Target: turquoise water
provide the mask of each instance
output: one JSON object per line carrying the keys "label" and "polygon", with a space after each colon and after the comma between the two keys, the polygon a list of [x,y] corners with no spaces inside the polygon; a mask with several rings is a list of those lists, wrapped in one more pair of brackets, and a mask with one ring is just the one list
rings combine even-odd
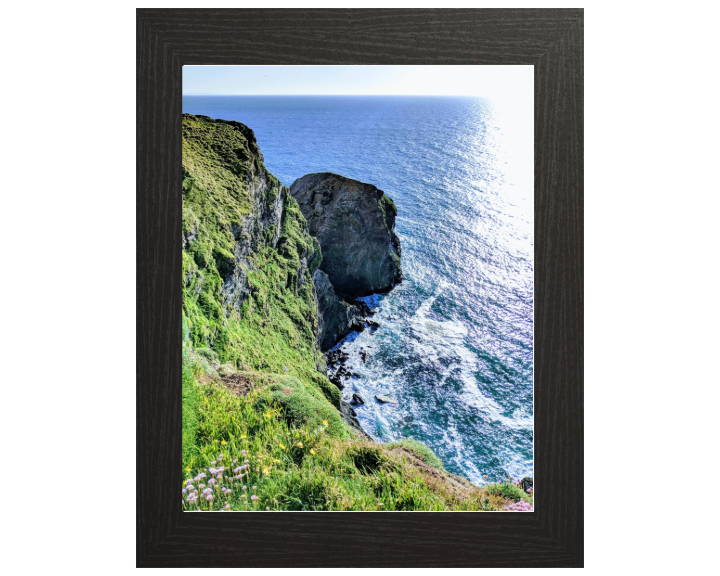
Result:
{"label": "turquoise water", "polygon": [[[367,404],[355,408],[363,428],[379,442],[410,436],[427,444],[441,457],[447,469],[479,484],[510,476],[533,475],[533,190],[510,150],[509,127],[492,101],[475,98],[403,97],[258,97],[184,96],[182,111],[242,122],[254,130],[268,169],[288,186],[297,178],[311,172],[329,171],[376,185],[394,199],[398,208],[396,231],[401,240],[404,281],[389,294],[368,298],[379,309],[374,317],[382,326],[374,333],[352,334],[344,344],[358,378],[348,383],[342,395],[346,400],[355,392],[363,396]],[[398,405],[376,403],[374,394],[392,395]],[[362,347],[367,353],[366,363],[358,355]]]}

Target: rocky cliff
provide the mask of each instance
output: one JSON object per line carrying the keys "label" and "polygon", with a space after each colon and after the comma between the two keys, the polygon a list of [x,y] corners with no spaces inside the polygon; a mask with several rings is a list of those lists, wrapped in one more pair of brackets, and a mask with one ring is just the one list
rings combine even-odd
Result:
{"label": "rocky cliff", "polygon": [[393,201],[385,194],[374,186],[331,173],[315,173],[301,177],[290,186],[290,192],[307,220],[310,233],[318,239],[322,248],[323,258],[319,268],[326,273],[335,290],[345,296],[361,296],[388,291],[402,280],[400,241],[394,231],[397,210]]}
{"label": "rocky cliff", "polygon": [[343,337],[354,329],[364,329],[364,313],[357,307],[339,299],[326,273],[319,269],[314,272],[313,280],[316,290],[318,306],[318,324],[316,333],[318,343],[323,351],[330,349]]}
{"label": "rocky cliff", "polygon": [[[296,181],[291,189],[285,188],[266,168],[253,131],[242,123],[186,114],[183,118],[183,312],[189,323],[189,338],[194,349],[210,351],[217,366],[223,365],[223,375],[238,369],[285,375],[297,378],[336,407],[342,408],[339,379],[328,380],[324,353],[351,330],[361,330],[374,323],[366,318],[370,311],[362,303],[352,301],[352,296],[387,290],[401,280],[399,240],[394,232],[395,204],[376,187],[331,174],[311,174]],[[352,427],[358,426],[347,406],[343,418]],[[307,207],[309,197],[316,203],[311,210]],[[328,262],[320,269],[327,248]]]}
{"label": "rocky cliff", "polygon": [[288,190],[266,169],[252,129],[240,123],[185,114],[183,118],[183,311],[189,322],[191,343],[196,348],[208,347],[217,353],[219,362],[248,367],[258,371],[294,375],[322,392],[331,403],[340,408],[339,390],[324,376],[325,361],[317,345],[318,307],[312,278],[322,258],[319,242],[308,233],[306,221]]}

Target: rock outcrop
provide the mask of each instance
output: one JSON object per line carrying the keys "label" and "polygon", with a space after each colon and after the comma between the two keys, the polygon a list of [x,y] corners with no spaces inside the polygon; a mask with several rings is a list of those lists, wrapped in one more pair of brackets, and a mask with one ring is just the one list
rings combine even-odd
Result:
{"label": "rock outcrop", "polygon": [[266,169],[253,131],[242,123],[184,114],[182,122],[183,216],[183,312],[189,324],[191,344],[196,348],[213,348],[222,364],[247,365],[258,371],[293,374],[321,391],[334,406],[340,407],[340,392],[324,376],[326,364],[316,341],[317,303],[313,277],[322,257],[319,242],[308,233],[306,220],[286,187]]}
{"label": "rock outcrop", "polygon": [[333,347],[339,340],[364,321],[363,313],[355,306],[341,300],[337,296],[327,274],[318,269],[313,276],[318,306],[318,325],[316,331],[316,339],[322,351],[326,351]]}
{"label": "rock outcrop", "polygon": [[345,296],[361,296],[388,291],[402,281],[400,241],[394,230],[397,210],[393,201],[375,186],[330,173],[315,173],[301,177],[290,186],[290,193],[297,202],[308,223],[309,232],[319,240],[323,255],[320,269],[326,273],[335,290]]}
{"label": "rock outcrop", "polygon": [[[281,237],[283,215],[288,196],[287,188],[267,170],[253,131],[242,123],[186,114],[183,123],[183,200],[188,199],[188,206],[183,205],[183,248],[193,255],[199,268],[214,264],[222,280],[222,294],[225,308],[232,306],[239,312],[251,290],[247,276],[256,255],[266,246],[277,248]],[[320,251],[311,242],[305,251],[299,255],[299,266],[296,273],[297,284],[302,285],[305,271],[315,259],[320,260]],[[193,210],[201,210],[211,208],[214,221],[204,223],[208,238],[199,233],[198,218]]]}
{"label": "rock outcrop", "polygon": [[358,419],[355,411],[350,404],[343,401],[341,404],[341,417],[356,435],[358,435],[366,437],[366,435],[362,428]]}
{"label": "rock outcrop", "polygon": [[396,209],[392,200],[376,187],[332,174],[311,174],[297,180],[290,190],[267,170],[253,131],[242,123],[184,114],[182,123],[183,215],[182,237],[183,289],[183,313],[189,325],[189,337],[194,349],[213,349],[216,369],[247,366],[260,372],[292,374],[319,391],[339,410],[344,381],[356,375],[342,366],[330,371],[324,354],[352,330],[376,329],[378,324],[367,317],[372,311],[354,297],[389,290],[401,280],[400,243],[394,231]]}

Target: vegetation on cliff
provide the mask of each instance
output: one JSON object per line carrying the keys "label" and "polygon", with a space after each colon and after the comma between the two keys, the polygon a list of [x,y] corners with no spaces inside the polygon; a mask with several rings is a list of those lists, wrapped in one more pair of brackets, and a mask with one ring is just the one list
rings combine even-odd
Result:
{"label": "vegetation on cliff", "polygon": [[[183,311],[190,323],[190,339],[194,347],[209,347],[218,354],[218,362],[248,367],[253,370],[291,374],[319,390],[336,406],[341,405],[339,392],[316,367],[324,362],[316,345],[313,331],[317,323],[312,277],[321,259],[320,245],[307,232],[305,219],[288,191],[265,168],[252,132],[240,123],[216,121],[203,117],[183,115],[183,230],[186,246],[183,252]],[[255,243],[255,248],[244,270],[248,294],[241,303],[228,300],[226,287],[233,282],[236,246],[243,243]],[[251,179],[268,181],[263,200],[267,204],[276,202],[282,206],[277,223],[269,220],[264,230],[261,218],[253,218],[253,201],[259,201],[257,191],[250,186]],[[247,220],[254,220],[252,227],[256,238],[245,232]],[[274,248],[268,241],[278,234]],[[306,268],[302,271],[301,259],[306,260]]]}
{"label": "vegetation on cliff", "polygon": [[[239,373],[248,386],[244,394],[234,393],[213,376],[206,361],[186,348],[184,356],[184,373],[190,377],[183,382],[183,510],[431,510],[501,510],[522,498],[531,503],[532,497],[508,483],[479,488],[467,481],[444,471],[438,458],[423,444],[409,440],[391,444],[381,444],[352,436],[336,410],[323,399],[296,397],[295,402],[283,401],[282,397],[291,398],[296,387],[303,387],[297,378],[280,375],[246,372]],[[317,407],[324,405],[324,412],[313,412]]]}

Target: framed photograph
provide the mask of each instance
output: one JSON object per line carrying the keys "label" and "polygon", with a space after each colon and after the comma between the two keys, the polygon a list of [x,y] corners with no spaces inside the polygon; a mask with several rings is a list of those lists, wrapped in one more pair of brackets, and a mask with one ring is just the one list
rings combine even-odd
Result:
{"label": "framed photograph", "polygon": [[339,9],[327,10],[143,9],[137,11],[137,565],[143,567],[196,566],[273,567],[581,567],[583,563],[583,11],[579,9]]}

